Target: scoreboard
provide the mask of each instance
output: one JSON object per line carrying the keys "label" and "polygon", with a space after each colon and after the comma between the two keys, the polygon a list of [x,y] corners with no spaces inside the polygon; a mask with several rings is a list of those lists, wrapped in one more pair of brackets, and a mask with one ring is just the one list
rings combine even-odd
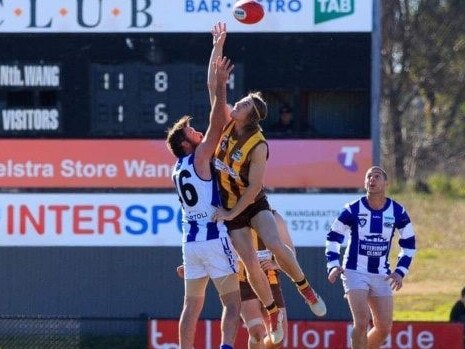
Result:
{"label": "scoreboard", "polygon": [[[210,105],[206,82],[207,72],[207,67],[188,63],[182,64],[170,64],[158,66],[152,66],[140,63],[110,65],[98,64],[91,64],[90,88],[91,100],[91,122],[90,133],[95,136],[99,136],[111,134],[116,135],[125,135],[129,134],[150,136],[162,134],[176,119],[183,115],[187,114],[195,116],[195,126],[201,129],[207,129]],[[228,96],[233,99],[238,99],[242,90],[242,70],[239,64],[235,69],[227,83]]]}
{"label": "scoreboard", "polygon": [[[166,131],[179,117],[186,114],[193,116],[193,126],[204,131],[207,125],[210,104],[207,87],[207,66],[211,50],[211,33],[56,33],[40,34],[10,33],[0,39],[0,138],[37,138],[80,139],[107,138],[130,139],[134,138],[165,139]],[[262,124],[264,130],[278,119],[280,107],[284,104],[292,105],[297,131],[289,138],[338,139],[370,139],[371,39],[370,33],[235,33],[229,33],[224,53],[236,65],[227,84],[228,102],[233,103],[250,91],[262,91],[268,103],[269,116]],[[268,131],[268,138],[280,138]]]}
{"label": "scoreboard", "polygon": [[[207,129],[210,104],[206,81],[207,77],[207,67],[189,63],[158,65],[154,66],[138,62],[122,64],[105,64],[91,63],[89,69],[89,101],[90,118],[86,118],[86,110],[81,110],[83,122],[89,121],[86,135],[91,137],[112,136],[127,136],[160,137],[175,119],[186,114],[195,116],[195,125],[201,129]],[[63,82],[60,63],[27,63],[18,61],[0,64],[0,106],[1,120],[0,135],[5,136],[22,136],[26,135],[63,136],[65,119],[61,101]],[[227,88],[230,98],[238,99],[242,90],[242,66],[238,64],[227,83]]]}

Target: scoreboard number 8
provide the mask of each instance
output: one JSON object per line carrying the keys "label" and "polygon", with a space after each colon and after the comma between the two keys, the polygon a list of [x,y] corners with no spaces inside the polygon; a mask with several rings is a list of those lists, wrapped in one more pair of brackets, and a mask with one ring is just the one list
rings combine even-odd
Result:
{"label": "scoreboard number 8", "polygon": [[154,74],[154,87],[157,92],[165,92],[168,88],[168,74],[164,71],[160,71]]}

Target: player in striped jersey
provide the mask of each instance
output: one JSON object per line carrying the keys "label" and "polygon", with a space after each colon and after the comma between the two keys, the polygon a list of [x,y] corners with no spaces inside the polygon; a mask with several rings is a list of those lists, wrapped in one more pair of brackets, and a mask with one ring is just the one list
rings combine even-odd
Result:
{"label": "player in striped jersey", "polygon": [[[285,303],[281,288],[281,284],[279,276],[280,269],[269,250],[267,250],[257,233],[253,230],[251,231],[254,248],[257,250],[257,255],[261,266],[266,274],[269,283],[272,290],[273,296],[278,307],[283,315],[283,323],[282,323],[284,335],[282,341],[276,344],[272,343],[269,335],[271,331],[266,311],[251,286],[247,278],[247,274],[243,264],[239,259],[239,275],[241,299],[241,316],[249,334],[248,343],[248,349],[281,349],[287,338],[288,331],[287,312],[285,307]],[[280,214],[273,210],[273,214],[278,225],[280,237],[287,246],[295,253],[295,249],[287,227],[286,223]],[[179,277],[184,279],[184,265],[179,265],[176,270]]]}
{"label": "player in striped jersey", "polygon": [[214,101],[212,107],[209,126],[204,136],[190,125],[190,117],[184,116],[168,130],[167,141],[168,148],[178,159],[172,175],[182,208],[182,227],[183,235],[182,242],[185,288],[184,304],[179,324],[180,349],[192,349],[194,345],[196,324],[204,303],[206,286],[211,277],[222,301],[223,309],[221,330],[222,343],[220,349],[233,349],[240,318],[240,295],[235,252],[230,241],[225,224],[212,220],[213,214],[220,203],[217,182],[211,166],[211,159],[225,121],[226,99],[226,82],[233,67],[227,58],[218,57],[214,66],[217,82]]}
{"label": "player in striped jersey", "polygon": [[[341,214],[334,222],[327,236],[326,249],[328,280],[333,284],[340,275],[353,317],[354,325],[351,339],[352,349],[378,349],[384,342],[392,329],[393,307],[392,290],[399,290],[402,286],[403,279],[407,274],[410,265],[415,253],[415,234],[409,216],[406,211],[400,204],[386,196],[387,174],[381,167],[373,166],[367,170],[365,177],[365,189],[367,194],[358,200],[347,204]],[[389,262],[389,254],[394,233],[397,228],[399,235],[400,252],[395,270],[391,272]],[[340,265],[340,248],[346,236],[349,236],[348,245],[345,251],[342,267]],[[368,331],[370,311],[374,326]]]}
{"label": "player in striped jersey", "polygon": [[[218,209],[214,215],[215,219],[219,221],[224,220],[236,249],[245,266],[251,285],[268,312],[272,329],[271,338],[274,344],[281,342],[283,337],[282,321],[283,317],[276,304],[266,277],[261,268],[250,238],[250,229],[257,231],[264,243],[272,252],[282,269],[292,280],[313,313],[318,316],[324,316],[326,312],[326,305],[320,296],[314,291],[301,268],[295,256],[280,239],[278,229],[265,194],[263,182],[268,155],[268,145],[261,129],[260,122],[267,117],[267,106],[260,92],[249,94],[237,102],[229,113],[230,121],[225,127],[215,154],[214,165],[218,173],[223,207]],[[209,84],[210,100],[214,85],[213,74],[209,76]],[[218,31],[226,31],[225,26],[220,23],[213,29],[213,35]],[[222,44],[216,52],[217,56],[222,56]]]}

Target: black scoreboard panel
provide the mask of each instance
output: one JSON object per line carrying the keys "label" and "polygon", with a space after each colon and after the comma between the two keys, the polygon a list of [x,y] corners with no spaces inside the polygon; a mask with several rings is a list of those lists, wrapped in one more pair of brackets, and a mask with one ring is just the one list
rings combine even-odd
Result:
{"label": "black scoreboard panel", "polygon": [[[210,106],[206,83],[208,62],[212,41],[210,33],[160,33],[38,34],[4,34],[0,40],[0,137],[87,138],[142,138],[163,139],[167,128],[183,114],[193,115],[193,125],[202,130],[206,128]],[[326,132],[333,129],[330,124],[325,124],[326,116],[337,113],[339,120],[350,120],[354,130],[349,136],[355,138],[369,138],[371,65],[371,37],[369,33],[228,33],[224,54],[230,58],[236,67],[228,84],[228,101],[233,102],[250,91],[263,90],[269,104],[269,119],[264,121],[264,128],[276,119],[279,107],[284,102],[293,104],[296,117],[308,120],[316,119],[318,128],[322,133],[318,137],[345,138],[348,133]],[[332,101],[340,101],[341,105],[357,103],[357,108],[331,108]],[[318,108],[311,108],[317,98]],[[328,93],[336,94],[335,98],[328,98]],[[25,83],[27,73],[29,84]]]}
{"label": "black scoreboard panel", "polygon": [[[169,126],[182,115],[191,114],[194,118],[193,123],[198,129],[206,130],[210,109],[210,104],[207,86],[207,66],[186,63],[159,65],[152,66],[143,63],[117,64],[91,64],[91,116],[90,135],[95,136],[120,135],[124,136],[129,134],[148,137],[159,136],[164,133]],[[227,84],[227,92],[230,99],[235,100],[240,99],[242,92],[242,66],[237,64]]]}

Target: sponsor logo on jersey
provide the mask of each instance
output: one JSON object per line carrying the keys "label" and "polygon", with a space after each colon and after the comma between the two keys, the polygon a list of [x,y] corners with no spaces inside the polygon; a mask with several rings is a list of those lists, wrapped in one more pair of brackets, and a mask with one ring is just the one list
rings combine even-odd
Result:
{"label": "sponsor logo on jersey", "polygon": [[231,158],[235,161],[239,162],[241,159],[243,155],[242,151],[238,149],[231,155]]}
{"label": "sponsor logo on jersey", "polygon": [[359,225],[360,227],[364,227],[367,223],[367,219],[365,218],[359,218]]}
{"label": "sponsor logo on jersey", "polygon": [[193,220],[197,220],[207,218],[208,216],[207,212],[198,212],[196,213],[186,213],[186,218],[191,221]]}
{"label": "sponsor logo on jersey", "polygon": [[234,170],[220,160],[216,158],[214,160],[214,168],[222,172],[225,172],[234,178],[238,178],[239,177],[238,174],[236,174]]}
{"label": "sponsor logo on jersey", "polygon": [[227,149],[228,139],[229,138],[226,134],[222,139],[220,145],[221,150],[225,151]]}
{"label": "sponsor logo on jersey", "polygon": [[383,226],[387,228],[394,228],[395,218],[391,216],[385,216]]}
{"label": "sponsor logo on jersey", "polygon": [[386,255],[388,248],[388,241],[381,236],[377,235],[367,235],[364,240],[360,240],[359,250],[359,254],[370,257],[380,257]]}

